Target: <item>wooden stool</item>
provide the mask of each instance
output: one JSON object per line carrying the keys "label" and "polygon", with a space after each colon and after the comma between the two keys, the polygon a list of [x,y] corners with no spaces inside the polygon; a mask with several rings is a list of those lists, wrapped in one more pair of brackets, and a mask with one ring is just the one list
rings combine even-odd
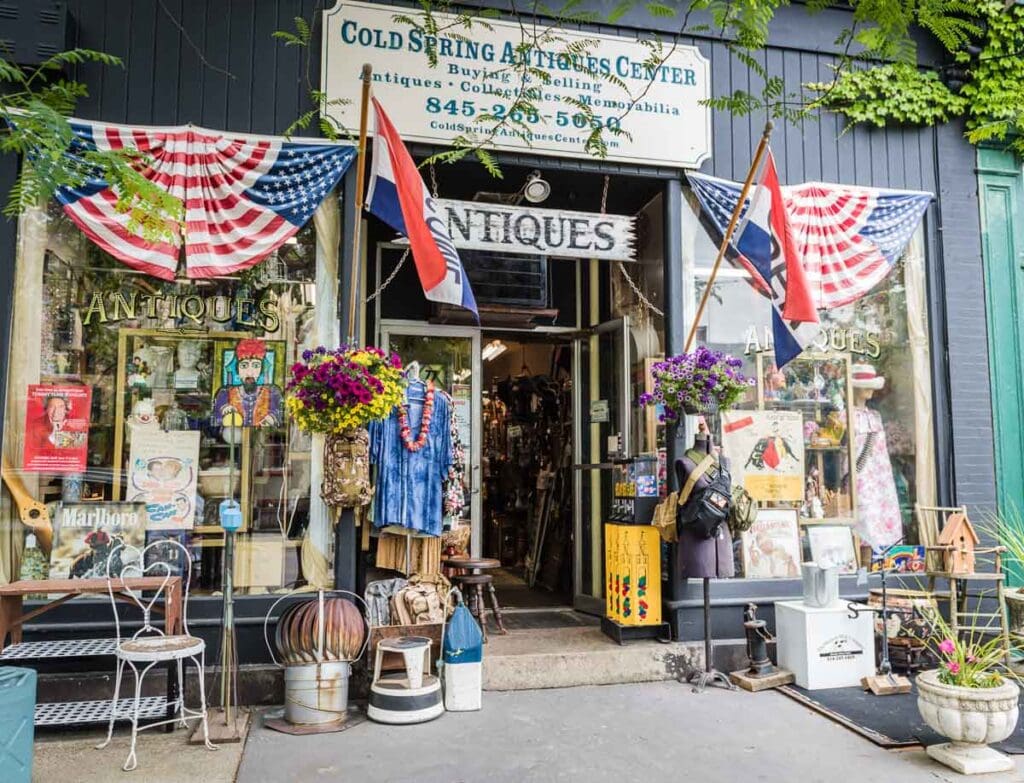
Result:
{"label": "wooden stool", "polygon": [[489,558],[453,557],[442,561],[443,566],[469,570],[451,578],[460,587],[467,602],[471,613],[478,620],[485,643],[487,636],[484,614],[485,610],[483,589],[486,584],[490,598],[493,614],[500,633],[504,635],[508,633],[504,626],[501,611],[493,584],[493,576],[481,572],[501,567],[500,560]]}

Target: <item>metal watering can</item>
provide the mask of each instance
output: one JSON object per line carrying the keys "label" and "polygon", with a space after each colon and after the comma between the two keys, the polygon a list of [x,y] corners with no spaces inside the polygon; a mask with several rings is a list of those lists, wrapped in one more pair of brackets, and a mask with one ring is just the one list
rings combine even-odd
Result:
{"label": "metal watering can", "polygon": [[838,582],[839,566],[812,562],[803,562],[801,566],[803,600],[805,605],[816,608],[826,608],[836,605],[839,601],[839,586]]}

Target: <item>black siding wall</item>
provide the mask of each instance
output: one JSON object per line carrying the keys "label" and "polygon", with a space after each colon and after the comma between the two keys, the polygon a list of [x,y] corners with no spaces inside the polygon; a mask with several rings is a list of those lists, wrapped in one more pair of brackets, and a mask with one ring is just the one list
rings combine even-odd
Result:
{"label": "black siding wall", "polygon": [[[784,183],[817,180],[932,191],[939,197],[926,216],[940,488],[940,499],[989,508],[996,502],[978,203],[974,150],[964,142],[960,128],[854,128],[844,134],[842,118],[825,115],[797,126],[779,125],[772,140]],[[80,103],[79,116],[113,122],[155,125],[196,124],[216,129],[272,134],[281,132],[308,107],[305,67],[299,49],[280,45],[270,37],[275,30],[292,28],[294,16],[310,19],[319,2],[309,0],[71,0],[72,45],[102,50],[124,58],[124,70],[84,66],[78,76],[90,86],[91,96]],[[784,76],[788,93],[804,82],[827,80],[838,27],[849,19],[844,11],[830,10],[809,22],[799,7],[781,8],[770,48],[760,56],[769,74]],[[713,119],[713,157],[703,168],[719,176],[742,179],[765,117],[735,117],[717,112]],[[0,390],[5,389],[16,232],[11,220],[0,219]],[[697,41],[710,62],[714,95],[758,88],[757,79],[718,42]],[[751,588],[738,582],[718,585],[722,618],[715,636],[739,636],[737,605]],[[684,635],[699,639],[698,596],[691,588],[681,597]],[[634,10],[622,23],[631,29],[597,28],[601,31],[631,35],[649,24],[672,25]],[[317,85],[321,45],[316,32],[309,56],[308,80]],[[15,161],[0,159],[0,190],[5,196],[14,178]],[[594,0],[589,5],[607,11],[616,4],[613,0]],[[794,593],[794,584],[767,586],[783,595]],[[507,0],[480,0],[480,4],[507,8]],[[923,48],[922,62],[932,56]]]}

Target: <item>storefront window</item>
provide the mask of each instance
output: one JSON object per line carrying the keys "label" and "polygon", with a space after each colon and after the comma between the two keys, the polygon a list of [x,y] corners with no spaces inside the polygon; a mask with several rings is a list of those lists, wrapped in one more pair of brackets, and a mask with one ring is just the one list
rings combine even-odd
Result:
{"label": "storefront window", "polygon": [[[325,307],[335,319],[336,265],[318,249],[314,220],[260,264],[228,277],[166,282],[129,268],[93,244],[56,206],[22,217],[5,417],[4,458],[31,498],[47,504],[54,529],[53,549],[46,568],[51,578],[104,576],[107,556],[119,538],[138,546],[165,539],[180,541],[193,555],[192,591],[220,591],[224,534],[219,524],[220,502],[231,497],[240,502],[244,524],[237,538],[234,579],[240,594],[268,592],[303,579],[299,548],[319,499],[311,488],[320,455],[289,421],[282,404],[288,367],[302,351],[330,335],[320,335],[318,312]],[[40,563],[31,549],[20,557],[24,541],[16,534],[0,542],[0,558],[11,571],[19,561]],[[337,214],[336,201],[321,209],[317,223]]]}
{"label": "storefront window", "polygon": [[[730,464],[735,482],[743,485],[759,503],[759,518],[750,531],[734,537],[736,575],[751,577],[798,577],[800,561],[836,559],[845,573],[869,566],[891,544],[902,548],[888,552],[904,560],[909,570],[922,555],[913,504],[934,504],[934,452],[931,419],[931,384],[924,277],[923,233],[920,229],[885,279],[850,303],[820,312],[821,332],[813,346],[781,369],[775,367],[769,301],[753,288],[748,273],[725,262],[719,271],[697,334],[697,342],[743,358],[745,372],[757,382],[736,411],[707,417],[706,423]],[[684,262],[694,304],[703,292],[717,249],[699,219],[698,208],[692,200],[684,212]]]}

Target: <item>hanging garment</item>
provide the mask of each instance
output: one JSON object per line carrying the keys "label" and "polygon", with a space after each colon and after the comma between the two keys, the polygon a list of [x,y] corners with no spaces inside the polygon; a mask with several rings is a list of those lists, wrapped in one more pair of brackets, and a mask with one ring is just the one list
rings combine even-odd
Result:
{"label": "hanging garment", "polygon": [[[443,490],[443,517],[459,518],[466,505],[466,455],[464,445],[459,434],[458,420],[454,413],[454,404],[452,410],[450,431],[452,447],[452,464],[444,481]],[[446,394],[449,400],[451,403],[451,398]]]}
{"label": "hanging garment", "polygon": [[[373,513],[374,526],[378,528],[394,525],[438,536],[442,529],[443,482],[452,464],[451,419],[451,404],[443,393],[435,393],[433,412],[424,446],[415,452],[408,449],[402,440],[397,407],[384,421],[372,422],[370,426],[371,462],[378,466]],[[415,441],[420,433],[425,394],[423,383],[413,382],[407,391],[407,417],[411,440]]]}
{"label": "hanging garment", "polygon": [[856,528],[861,538],[877,550],[888,546],[899,540],[903,534],[899,502],[891,462],[889,457],[885,433],[880,414],[874,409],[854,407],[856,471]]}
{"label": "hanging garment", "polygon": [[[442,543],[440,537],[413,536],[410,542],[409,535],[382,533],[378,541],[376,567],[408,574],[432,574],[441,572],[441,561]],[[407,541],[409,545],[409,570],[407,570]]]}
{"label": "hanging garment", "polygon": [[365,598],[367,609],[367,621],[370,626],[384,626],[392,624],[391,620],[390,603],[393,596],[408,585],[408,580],[400,578],[373,581],[366,585]]}

